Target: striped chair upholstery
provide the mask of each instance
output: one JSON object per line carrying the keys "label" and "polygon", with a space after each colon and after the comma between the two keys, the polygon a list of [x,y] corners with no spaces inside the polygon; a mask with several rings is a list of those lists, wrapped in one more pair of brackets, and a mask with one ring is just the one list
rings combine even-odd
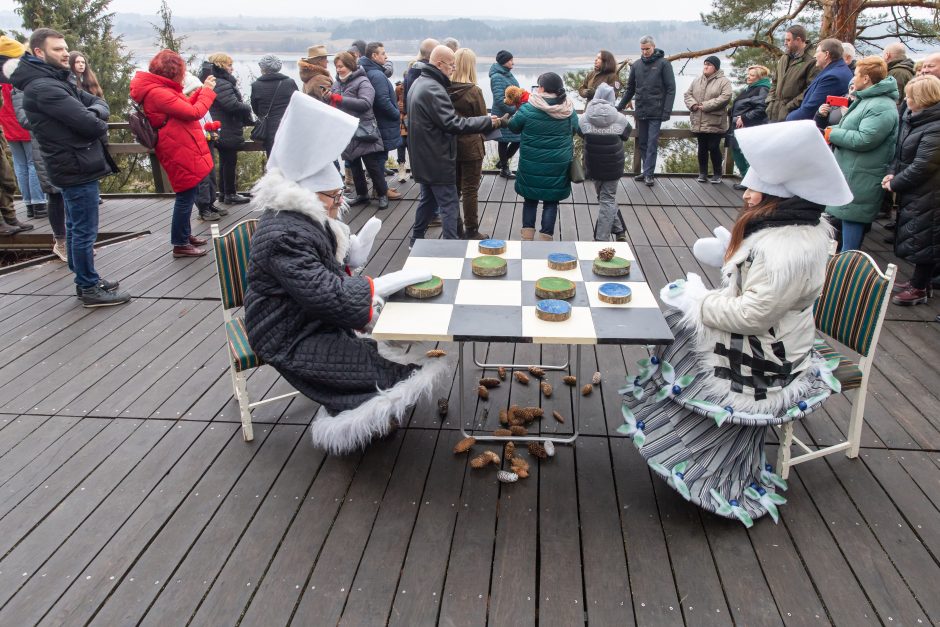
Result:
{"label": "striped chair upholstery", "polygon": [[850,360],[834,349],[821,338],[817,338],[814,343],[814,349],[819,353],[827,360],[834,358],[839,358],[840,362],[833,374],[842,384],[842,392],[859,388],[862,382],[863,374],[858,365],[854,361]]}
{"label": "striped chair upholstery", "polygon": [[242,306],[246,287],[251,238],[257,225],[257,220],[252,219],[241,222],[218,240],[214,246],[223,305],[224,310]]}
{"label": "striped chair upholstery", "polygon": [[262,363],[261,359],[254,353],[249,344],[243,318],[240,316],[235,316],[225,325],[228,344],[232,356],[236,371],[240,372],[259,367]]}
{"label": "striped chair upholstery", "polygon": [[884,299],[888,297],[888,279],[881,276],[878,270],[869,257],[857,251],[846,251],[830,259],[827,268],[827,274],[821,295],[815,306],[815,323],[818,330],[866,357],[872,348],[872,340],[877,327],[878,319]]}

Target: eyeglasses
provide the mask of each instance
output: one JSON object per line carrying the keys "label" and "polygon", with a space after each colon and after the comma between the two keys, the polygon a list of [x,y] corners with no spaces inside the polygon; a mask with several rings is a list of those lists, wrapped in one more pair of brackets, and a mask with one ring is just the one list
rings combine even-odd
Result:
{"label": "eyeglasses", "polygon": [[341,189],[334,193],[318,192],[320,195],[330,199],[336,201],[340,200],[343,196],[344,191]]}

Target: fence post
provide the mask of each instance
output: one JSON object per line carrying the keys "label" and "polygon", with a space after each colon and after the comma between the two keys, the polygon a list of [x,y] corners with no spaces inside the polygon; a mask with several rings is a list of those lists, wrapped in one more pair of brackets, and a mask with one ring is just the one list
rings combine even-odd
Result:
{"label": "fence post", "polygon": [[634,175],[639,174],[641,170],[641,157],[639,149],[638,139],[634,138],[633,164],[632,167]]}
{"label": "fence post", "polygon": [[167,193],[167,191],[170,187],[166,174],[159,162],[154,152],[148,154],[149,157],[155,190],[155,192],[160,194]]}

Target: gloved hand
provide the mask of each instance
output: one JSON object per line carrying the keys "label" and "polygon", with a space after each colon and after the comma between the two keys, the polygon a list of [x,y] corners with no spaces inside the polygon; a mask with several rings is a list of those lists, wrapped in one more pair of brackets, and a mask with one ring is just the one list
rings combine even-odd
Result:
{"label": "gloved hand", "polygon": [[338,106],[342,102],[343,98],[342,94],[335,93],[330,94],[330,104],[334,106]]}
{"label": "gloved hand", "polygon": [[718,226],[713,231],[715,237],[711,238],[701,238],[697,240],[693,246],[693,254],[703,265],[720,268],[724,265],[724,256],[731,238],[731,233],[724,227]]}
{"label": "gloved hand", "polygon": [[423,270],[402,270],[390,273],[373,279],[374,295],[385,298],[410,285],[430,280],[432,276],[431,272]]}
{"label": "gloved hand", "polygon": [[709,291],[702,281],[699,275],[689,272],[685,280],[681,279],[671,282],[661,290],[660,295],[663,302],[683,312],[687,312],[700,305],[704,297]]}
{"label": "gloved hand", "polygon": [[365,265],[367,262],[376,237],[382,225],[382,221],[377,218],[373,217],[361,228],[358,234],[351,235],[347,261],[350,268],[359,268]]}

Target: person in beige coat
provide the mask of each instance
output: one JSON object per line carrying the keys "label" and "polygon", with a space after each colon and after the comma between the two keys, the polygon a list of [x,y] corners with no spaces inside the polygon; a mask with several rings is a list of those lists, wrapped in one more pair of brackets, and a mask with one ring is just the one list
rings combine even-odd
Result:
{"label": "person in beige coat", "polygon": [[722,158],[720,143],[728,128],[728,109],[732,96],[732,84],[720,69],[720,59],[715,56],[708,56],[704,63],[703,74],[694,81],[684,95],[684,101],[690,112],[691,129],[698,141],[698,155],[699,173],[698,182],[708,182],[708,162],[711,158],[713,172],[711,182],[717,184],[721,182]]}

